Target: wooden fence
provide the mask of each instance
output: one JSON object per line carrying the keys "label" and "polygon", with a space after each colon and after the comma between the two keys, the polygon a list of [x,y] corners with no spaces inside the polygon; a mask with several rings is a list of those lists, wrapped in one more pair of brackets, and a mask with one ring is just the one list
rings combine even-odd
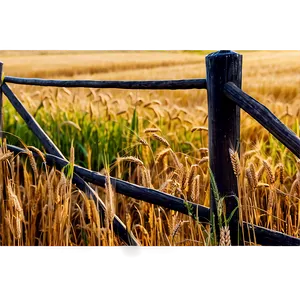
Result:
{"label": "wooden fence", "polygon": [[[27,124],[28,128],[34,133],[46,150],[46,161],[49,166],[55,165],[60,170],[69,163],[62,153],[47,135],[9,87],[7,83],[42,86],[104,88],[165,90],[188,89],[207,89],[208,100],[209,156],[210,169],[214,175],[220,194],[226,195],[226,218],[232,215],[229,225],[231,233],[232,245],[239,245],[238,231],[244,228],[245,240],[252,240],[255,233],[256,243],[263,245],[300,245],[300,239],[272,230],[244,222],[240,225],[238,207],[236,199],[238,196],[237,180],[232,169],[230,157],[228,149],[234,145],[240,145],[240,107],[255,119],[291,151],[295,155],[300,159],[300,139],[264,106],[241,90],[242,74],[242,55],[231,51],[219,51],[206,56],[206,65],[207,79],[199,79],[158,81],[102,81],[80,80],[56,80],[25,78],[20,78],[5,76],[0,83],[0,132],[2,137],[3,120],[2,113],[3,109],[2,94],[4,94]],[[112,177],[112,184],[116,187],[116,192],[130,197],[177,211],[200,221],[209,223],[217,213],[216,200],[212,189],[210,197],[210,208],[205,207],[159,191],[132,184]],[[105,176],[79,166],[74,166],[73,182],[92,199],[100,203],[100,214],[105,214],[106,207],[99,197],[88,183],[92,183],[101,187],[105,187]],[[131,232],[128,232],[122,221],[115,214],[113,222],[114,232],[128,245],[140,245]],[[8,149],[20,154],[24,149],[8,144]],[[3,65],[0,61],[0,77],[2,80],[2,71]],[[223,170],[226,170],[226,176],[224,176]]]}

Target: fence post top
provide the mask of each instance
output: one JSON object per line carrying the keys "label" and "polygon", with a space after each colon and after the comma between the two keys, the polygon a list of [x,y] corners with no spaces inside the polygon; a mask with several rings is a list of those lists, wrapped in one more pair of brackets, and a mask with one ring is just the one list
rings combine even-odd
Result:
{"label": "fence post top", "polygon": [[219,51],[223,53],[226,52],[231,52],[232,48],[219,48]]}
{"label": "fence post top", "polygon": [[232,55],[236,56],[234,55],[242,56],[242,55],[232,50],[232,48],[218,48],[218,50],[209,54],[206,56],[208,59],[213,58],[211,59],[216,58],[222,56]]}

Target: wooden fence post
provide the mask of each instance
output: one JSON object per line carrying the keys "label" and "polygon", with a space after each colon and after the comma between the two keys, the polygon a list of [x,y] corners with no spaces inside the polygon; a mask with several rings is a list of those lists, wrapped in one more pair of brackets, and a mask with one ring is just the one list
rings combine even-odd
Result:
{"label": "wooden fence post", "polygon": [[2,141],[3,135],[2,130],[3,132],[3,104],[2,87],[2,82],[3,66],[3,62],[0,61],[0,144],[2,147]]}
{"label": "wooden fence post", "polygon": [[[224,50],[206,55],[206,63],[208,104],[209,152],[210,168],[215,179],[219,193],[221,197],[226,196],[224,201],[226,204],[226,218],[228,219],[231,213],[237,206],[237,199],[231,195],[238,196],[238,190],[237,179],[233,171],[229,153],[229,148],[231,148],[239,153],[240,129],[240,108],[225,96],[223,90],[224,84],[230,81],[234,83],[241,88],[242,76],[242,55],[231,51]],[[238,245],[238,219],[239,213],[237,208],[229,224],[232,245]],[[220,230],[218,225],[216,201],[211,187],[210,197],[211,217],[215,216],[217,239],[219,242]]]}

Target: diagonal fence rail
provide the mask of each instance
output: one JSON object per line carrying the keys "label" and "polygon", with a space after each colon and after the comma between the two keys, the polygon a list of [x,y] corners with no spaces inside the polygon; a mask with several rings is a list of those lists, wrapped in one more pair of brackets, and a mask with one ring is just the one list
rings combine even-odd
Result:
{"label": "diagonal fence rail", "polygon": [[256,120],[284,145],[295,155],[300,159],[300,140],[295,133],[288,128],[267,108],[256,100],[244,92],[232,82],[230,82],[224,85],[224,94],[246,112]]}
{"label": "diagonal fence rail", "polygon": [[[94,88],[167,90],[190,89],[207,89],[209,109],[209,138],[210,166],[216,177],[217,185],[224,194],[234,194],[238,196],[236,180],[233,175],[223,177],[222,168],[231,169],[228,145],[239,144],[240,128],[239,108],[243,109],[267,129],[293,153],[299,158],[300,154],[300,140],[296,135],[276,118],[267,108],[245,93],[240,89],[242,72],[242,56],[232,51],[220,51],[206,56],[207,79],[166,80],[158,81],[108,81],[86,80],[59,80],[32,78],[24,78],[5,76],[0,86],[0,104],[2,113],[2,91],[24,120],[28,126],[38,138],[49,154],[46,154],[46,160],[48,164],[57,166],[60,170],[69,163],[60,151],[26,109],[21,102],[11,90],[6,83],[41,86],[64,87],[74,88],[79,87]],[[211,208],[206,207],[151,189],[132,184],[115,178],[110,178],[118,193],[180,212],[202,222],[212,222],[211,216],[217,216],[216,199],[211,191]],[[244,222],[241,226],[245,233],[245,238],[250,241],[254,239],[259,245],[300,245],[300,239],[279,232]],[[103,202],[87,182],[104,187],[105,183],[105,176],[75,165],[73,182],[82,190],[86,192],[93,200],[100,203],[100,212],[105,214],[106,208]],[[139,245],[133,234],[127,231],[125,226],[118,217],[114,216],[114,229],[117,235],[128,245]],[[239,210],[237,209],[229,224],[233,239],[233,245],[238,245],[237,228]],[[226,216],[230,215],[235,209],[233,198],[226,202]],[[8,148],[16,153],[20,153],[24,150],[8,144]],[[3,121],[1,116],[0,124]]]}

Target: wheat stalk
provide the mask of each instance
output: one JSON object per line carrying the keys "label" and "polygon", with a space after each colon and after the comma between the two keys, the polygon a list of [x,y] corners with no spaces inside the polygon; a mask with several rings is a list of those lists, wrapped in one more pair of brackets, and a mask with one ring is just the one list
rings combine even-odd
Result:
{"label": "wheat stalk", "polygon": [[128,157],[124,157],[118,158],[118,161],[127,161],[132,162],[138,164],[136,165],[144,166],[144,163],[139,159],[135,157],[131,156],[126,156]]}
{"label": "wheat stalk", "polygon": [[209,149],[207,148],[199,148],[199,151],[201,154],[208,155]]}
{"label": "wheat stalk", "polygon": [[85,207],[86,207],[87,215],[89,220],[90,220],[91,222],[92,218],[91,203],[90,205],[91,200],[90,200],[84,195],[83,195]]}
{"label": "wheat stalk", "polygon": [[91,206],[92,216],[93,221],[96,225],[99,229],[100,227],[100,219],[99,212],[94,201],[90,201]]}
{"label": "wheat stalk", "polygon": [[199,190],[200,192],[200,175],[196,175],[198,176],[195,176],[193,181],[192,184],[192,191],[191,196],[192,200],[196,203],[199,203],[200,199]]}
{"label": "wheat stalk", "polygon": [[231,244],[230,231],[228,226],[223,226],[225,227],[221,227],[220,232],[220,246],[231,246]]}
{"label": "wheat stalk", "polygon": [[159,188],[159,190],[163,192],[167,192],[167,191],[169,184],[173,182],[171,179],[167,179]]}
{"label": "wheat stalk", "polygon": [[[65,121],[60,124],[60,128],[64,125],[71,125],[69,126],[73,127],[79,131],[81,131],[81,129],[79,125],[74,122],[69,120],[70,121]],[[92,110],[90,113],[92,114]]]}
{"label": "wheat stalk", "polygon": [[282,163],[280,163],[276,165],[275,168],[275,181],[278,177],[279,179],[279,181],[282,185],[284,182],[284,177],[283,172],[284,174],[284,168]]}
{"label": "wheat stalk", "polygon": [[117,116],[127,113],[127,110],[122,110],[116,113]]}
{"label": "wheat stalk", "polygon": [[153,133],[160,132],[162,131],[158,128],[146,128],[144,131],[144,133]]}
{"label": "wheat stalk", "polygon": [[252,163],[250,163],[249,168],[250,174],[248,176],[250,175],[251,179],[250,180],[252,184],[252,189],[255,189],[256,188],[258,184],[258,180],[255,170],[254,164]]}
{"label": "wheat stalk", "polygon": [[9,152],[1,154],[0,161],[1,162],[7,160],[13,156],[13,152],[10,152],[9,150]]}
{"label": "wheat stalk", "polygon": [[291,198],[292,197],[294,197],[294,195],[298,195],[299,194],[300,196],[300,181],[297,177],[292,184],[290,191]]}
{"label": "wheat stalk", "polygon": [[240,166],[240,162],[239,157],[237,151],[233,151],[233,150],[229,148],[229,152],[230,158],[232,165],[234,173],[237,178],[240,176],[241,171]]}
{"label": "wheat stalk", "polygon": [[209,157],[207,156],[204,157],[198,161],[198,166],[199,166],[209,161]]}
{"label": "wheat stalk", "polygon": [[126,220],[126,225],[127,231],[131,231],[132,218],[131,217],[129,213],[130,212],[126,212],[125,218]]}
{"label": "wheat stalk", "polygon": [[55,203],[57,204],[59,203],[61,199],[60,194],[61,188],[67,184],[66,178],[63,172],[61,173],[61,177],[59,182],[56,188],[56,198]]}
{"label": "wheat stalk", "polygon": [[275,176],[274,176],[269,163],[267,160],[263,160],[263,164],[266,171],[268,180],[270,184],[276,183],[275,182]]}
{"label": "wheat stalk", "polygon": [[260,181],[264,172],[265,168],[263,164],[259,169],[257,173],[256,172],[256,177],[258,181]]}
{"label": "wheat stalk", "polygon": [[208,132],[208,128],[207,127],[199,126],[195,126],[197,127],[193,127],[191,130],[191,132],[200,131],[204,131]]}
{"label": "wheat stalk", "polygon": [[44,154],[37,148],[33,146],[27,146],[28,149],[32,149],[33,150],[37,153],[44,163],[46,163],[46,160]]}
{"label": "wheat stalk", "polygon": [[142,176],[142,184],[146,187],[150,187],[152,186],[151,181],[151,179],[150,170],[149,170],[144,167],[141,168]]}
{"label": "wheat stalk", "polygon": [[258,153],[260,151],[256,150],[250,150],[246,152],[243,154],[243,159],[246,160],[254,154]]}
{"label": "wheat stalk", "polygon": [[160,136],[155,133],[154,134],[153,132],[152,137],[161,143],[165,146],[169,148],[170,146],[169,142],[167,140]]}
{"label": "wheat stalk", "polygon": [[168,154],[171,149],[169,148],[167,148],[159,152],[156,156],[155,162],[158,163]]}
{"label": "wheat stalk", "polygon": [[106,194],[106,198],[107,212],[106,214],[109,222],[111,225],[114,217],[114,211],[113,202],[114,194],[110,178],[109,172],[107,172],[105,186]]}
{"label": "wheat stalk", "polygon": [[21,231],[22,233],[21,224],[21,220],[18,214],[17,213],[16,222],[16,238],[18,241],[21,237]]}
{"label": "wheat stalk", "polygon": [[18,199],[17,195],[13,192],[11,184],[11,181],[9,180],[7,185],[7,189],[9,201],[11,201],[11,202],[15,208],[20,214],[23,213],[23,210]]}
{"label": "wheat stalk", "polygon": [[182,165],[179,160],[175,153],[170,149],[170,153],[172,157],[176,167],[176,169],[181,169]]}
{"label": "wheat stalk", "polygon": [[32,152],[31,151],[27,149],[26,152],[26,153],[28,156],[31,167],[34,173],[35,178],[37,179],[38,177],[38,172],[37,165]]}
{"label": "wheat stalk", "polygon": [[146,140],[143,139],[139,137],[138,138],[139,143],[145,146],[149,146]]}
{"label": "wheat stalk", "polygon": [[[190,221],[187,220],[185,221],[180,220],[178,224],[176,224],[176,227],[175,225],[173,233],[175,233],[174,236],[175,237],[178,231],[180,226],[181,226],[185,223],[189,223]],[[178,217],[175,217],[173,225],[175,223],[175,219]]]}
{"label": "wheat stalk", "polygon": [[190,169],[189,174],[187,181],[188,187],[190,191],[190,189],[191,185],[195,174],[197,169],[198,169],[198,164],[193,164]]}
{"label": "wheat stalk", "polygon": [[276,193],[272,190],[274,189],[270,189],[269,194],[267,208],[267,213],[270,214],[271,214],[271,213],[273,206]]}
{"label": "wheat stalk", "polygon": [[251,168],[247,168],[245,172],[248,182],[249,186],[252,191],[254,190],[256,186],[255,187],[254,179],[253,175],[250,169]]}

